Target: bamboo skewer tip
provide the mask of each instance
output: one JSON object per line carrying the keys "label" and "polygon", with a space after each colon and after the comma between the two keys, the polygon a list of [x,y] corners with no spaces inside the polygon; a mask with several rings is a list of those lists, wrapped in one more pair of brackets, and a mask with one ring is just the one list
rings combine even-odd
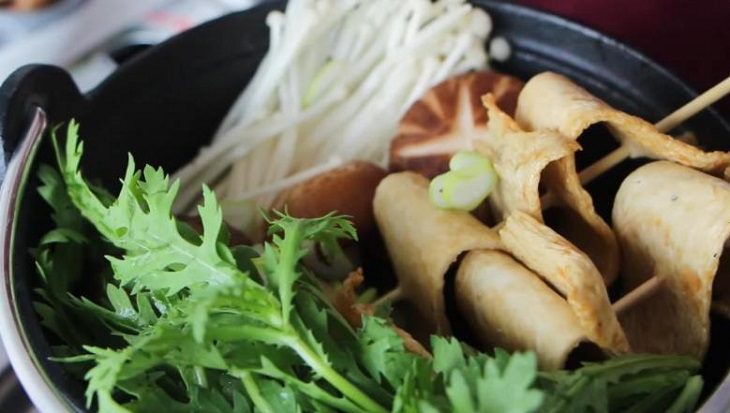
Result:
{"label": "bamboo skewer tip", "polygon": [[663,284],[665,278],[655,275],[634,289],[629,292],[612,304],[612,308],[617,315],[619,315],[649,297],[655,294]]}

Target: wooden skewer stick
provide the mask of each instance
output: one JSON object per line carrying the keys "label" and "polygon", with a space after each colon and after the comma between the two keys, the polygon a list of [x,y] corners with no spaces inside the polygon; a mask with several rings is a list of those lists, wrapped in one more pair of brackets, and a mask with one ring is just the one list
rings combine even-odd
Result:
{"label": "wooden skewer stick", "polygon": [[554,206],[557,206],[559,198],[557,196],[554,192],[548,192],[540,198],[540,202],[541,208],[544,211]]}
{"label": "wooden skewer stick", "polygon": [[730,76],[725,79],[680,108],[676,110],[662,120],[655,124],[656,128],[660,131],[670,131],[683,122],[730,93]]}
{"label": "wooden skewer stick", "polygon": [[[585,185],[622,162],[630,156],[630,152],[627,145],[623,145],[618,148],[579,172],[579,177],[581,184]],[[556,204],[557,200],[553,193],[546,193],[541,199],[542,210],[544,210]],[[676,140],[688,143],[693,140],[693,136],[689,134],[684,134],[675,138]]]}
{"label": "wooden skewer stick", "polygon": [[650,296],[656,293],[656,292],[662,285],[664,281],[663,277],[655,275],[634,289],[612,304],[612,308],[617,315],[619,315],[626,310]]}
{"label": "wooden skewer stick", "polygon": [[[655,124],[658,131],[663,133],[671,130],[683,122],[730,93],[730,76],[725,79]],[[581,183],[585,185],[612,168],[619,164],[630,156],[630,152],[628,146],[624,144],[620,147],[580,172],[579,175]]]}
{"label": "wooden skewer stick", "polygon": [[[653,276],[612,304],[612,308],[617,315],[619,315],[633,306],[656,293],[658,289],[663,285],[664,278],[660,276]],[[391,303],[399,301],[403,298],[403,292],[400,286],[384,294],[371,304],[375,308]]]}
{"label": "wooden skewer stick", "polygon": [[580,182],[584,185],[592,181],[604,173],[613,168],[625,160],[630,157],[630,151],[628,145],[624,144],[618,148],[579,172],[579,176]]}
{"label": "wooden skewer stick", "polygon": [[402,287],[398,286],[391,290],[380,297],[371,304],[375,308],[379,307],[386,304],[399,301],[403,298],[403,292]]}

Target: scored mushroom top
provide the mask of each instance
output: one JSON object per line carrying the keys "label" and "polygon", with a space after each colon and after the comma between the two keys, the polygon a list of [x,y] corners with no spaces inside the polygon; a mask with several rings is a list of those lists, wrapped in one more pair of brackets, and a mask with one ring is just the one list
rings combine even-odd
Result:
{"label": "scored mushroom top", "polygon": [[332,212],[349,216],[360,235],[370,233],[375,225],[374,220],[372,202],[377,185],[388,174],[382,168],[369,162],[355,160],[344,165],[318,175],[279,194],[273,204],[272,209],[285,211],[293,217],[306,218],[316,218]]}
{"label": "scored mushroom top", "polygon": [[492,71],[479,71],[450,78],[431,89],[407,111],[400,123],[398,133],[391,143],[389,165],[391,171],[411,170],[431,178],[447,171],[450,157],[460,149],[473,149],[473,140],[484,134],[488,118],[480,98],[487,93],[494,95],[497,105],[506,113],[514,115],[518,97],[524,83],[519,79]]}

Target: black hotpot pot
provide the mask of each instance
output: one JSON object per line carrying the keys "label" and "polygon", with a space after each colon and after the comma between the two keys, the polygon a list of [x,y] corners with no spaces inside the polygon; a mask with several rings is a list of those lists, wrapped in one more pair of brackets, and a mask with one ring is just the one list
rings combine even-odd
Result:
{"label": "black hotpot pot", "polygon": [[[94,90],[82,95],[67,72],[54,66],[32,65],[18,69],[0,88],[0,135],[4,154],[0,163],[0,173],[3,178],[0,206],[0,333],[15,371],[34,403],[43,412],[84,411],[83,390],[86,386],[66,373],[60,365],[50,360],[51,346],[32,307],[33,289],[38,279],[29,250],[51,226],[50,212],[37,193],[36,167],[43,162],[52,163],[51,146],[44,131],[73,117],[80,122],[85,145],[84,172],[111,188],[117,187],[130,151],[140,164],[154,164],[172,172],[195,156],[200,147],[207,144],[229,107],[253,75],[269,44],[265,16],[270,10],[283,8],[283,1],[268,1],[256,8],[222,17],[179,35],[132,58]],[[503,2],[488,0],[477,0],[473,3],[488,10],[494,22],[495,34],[506,37],[513,47],[510,59],[495,68],[525,79],[546,69],[565,74],[610,104],[654,122],[693,98],[696,94],[674,75],[636,51],[604,35],[551,14]],[[713,316],[711,347],[705,362],[706,395],[701,413],[730,412],[730,378],[725,377],[730,363],[729,321]],[[696,134],[703,148],[730,150],[730,126],[714,110],[705,110],[683,126]],[[608,219],[616,190],[622,179],[643,161],[629,161],[588,185],[600,213]]]}

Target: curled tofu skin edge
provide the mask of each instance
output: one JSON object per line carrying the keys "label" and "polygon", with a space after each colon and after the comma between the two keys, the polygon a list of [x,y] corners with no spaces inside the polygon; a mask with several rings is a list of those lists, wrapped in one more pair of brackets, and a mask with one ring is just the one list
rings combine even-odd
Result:
{"label": "curled tofu skin edge", "polygon": [[458,270],[455,280],[455,295],[457,306],[473,332],[483,344],[514,350],[535,350],[541,369],[552,370],[563,368],[570,353],[586,339],[579,321],[565,300],[549,287],[534,273],[505,253],[496,251],[474,250],[465,256]]}
{"label": "curled tofu skin edge", "polygon": [[428,193],[429,181],[421,175],[411,172],[402,172],[389,175],[379,183],[373,202],[375,217],[394,267],[402,291],[407,299],[413,303],[431,324],[431,329],[441,334],[451,334],[451,329],[445,312],[444,289],[446,273],[463,253],[477,249],[497,249],[500,245],[499,237],[495,232],[484,225],[466,211],[444,210],[437,207],[430,201]]}
{"label": "curled tofu skin edge", "polygon": [[620,264],[620,248],[615,234],[612,229],[595,210],[591,195],[583,187],[577,172],[574,155],[570,155],[553,162],[547,166],[543,174],[543,185],[560,200],[560,204],[554,206],[562,213],[567,215],[561,222],[560,233],[588,255],[598,269],[607,285],[612,284],[618,276]]}
{"label": "curled tofu skin edge", "polygon": [[613,211],[613,224],[622,246],[624,275],[628,289],[637,286],[652,275],[664,277],[662,287],[657,293],[622,313],[621,319],[633,348],[637,351],[667,354],[682,354],[703,358],[709,342],[709,316],[714,277],[722,277],[716,285],[727,287],[729,274],[717,274],[725,245],[730,235],[730,183],[695,170],[666,161],[657,161],[639,168],[627,177],[618,191]]}
{"label": "curled tofu skin edge", "polygon": [[607,284],[611,284],[618,275],[620,257],[618,245],[614,233],[606,222],[596,213],[591,196],[581,185],[575,166],[574,153],[581,148],[574,139],[569,139],[554,131],[545,130],[526,132],[510,117],[497,106],[493,97],[488,94],[483,97],[483,103],[489,114],[487,133],[476,144],[476,149],[491,158],[500,179],[494,192],[489,198],[490,205],[500,220],[515,211],[525,212],[540,222],[544,222],[539,187],[541,181],[558,200],[556,207],[570,216],[563,228],[555,228],[574,243],[592,259]]}
{"label": "curled tofu skin edge", "polygon": [[516,112],[516,121],[527,130],[554,130],[572,139],[577,139],[586,128],[597,123],[605,123],[608,129],[622,144],[627,145],[631,157],[643,157],[668,160],[716,175],[722,176],[730,165],[730,153],[722,152],[706,152],[659,132],[652,124],[640,118],[625,113],[615,109],[563,76],[550,72],[545,72],[531,78],[526,84],[519,97]]}
{"label": "curled tofu skin edge", "polygon": [[570,155],[580,148],[576,142],[568,140],[555,133],[549,132],[524,132],[513,119],[498,107],[494,98],[490,93],[482,98],[490,120],[485,134],[475,143],[477,150],[492,160],[495,170],[499,177],[498,185],[488,199],[499,222],[513,211],[518,210],[525,212],[542,221],[542,208],[540,200],[539,187],[542,172],[551,162]]}
{"label": "curled tofu skin edge", "polygon": [[630,347],[622,328],[611,306],[606,288],[600,273],[588,256],[556,232],[525,213],[517,211],[508,217],[499,232],[504,249],[541,277],[564,297],[578,320],[586,337],[610,354],[620,354],[630,352]]}

